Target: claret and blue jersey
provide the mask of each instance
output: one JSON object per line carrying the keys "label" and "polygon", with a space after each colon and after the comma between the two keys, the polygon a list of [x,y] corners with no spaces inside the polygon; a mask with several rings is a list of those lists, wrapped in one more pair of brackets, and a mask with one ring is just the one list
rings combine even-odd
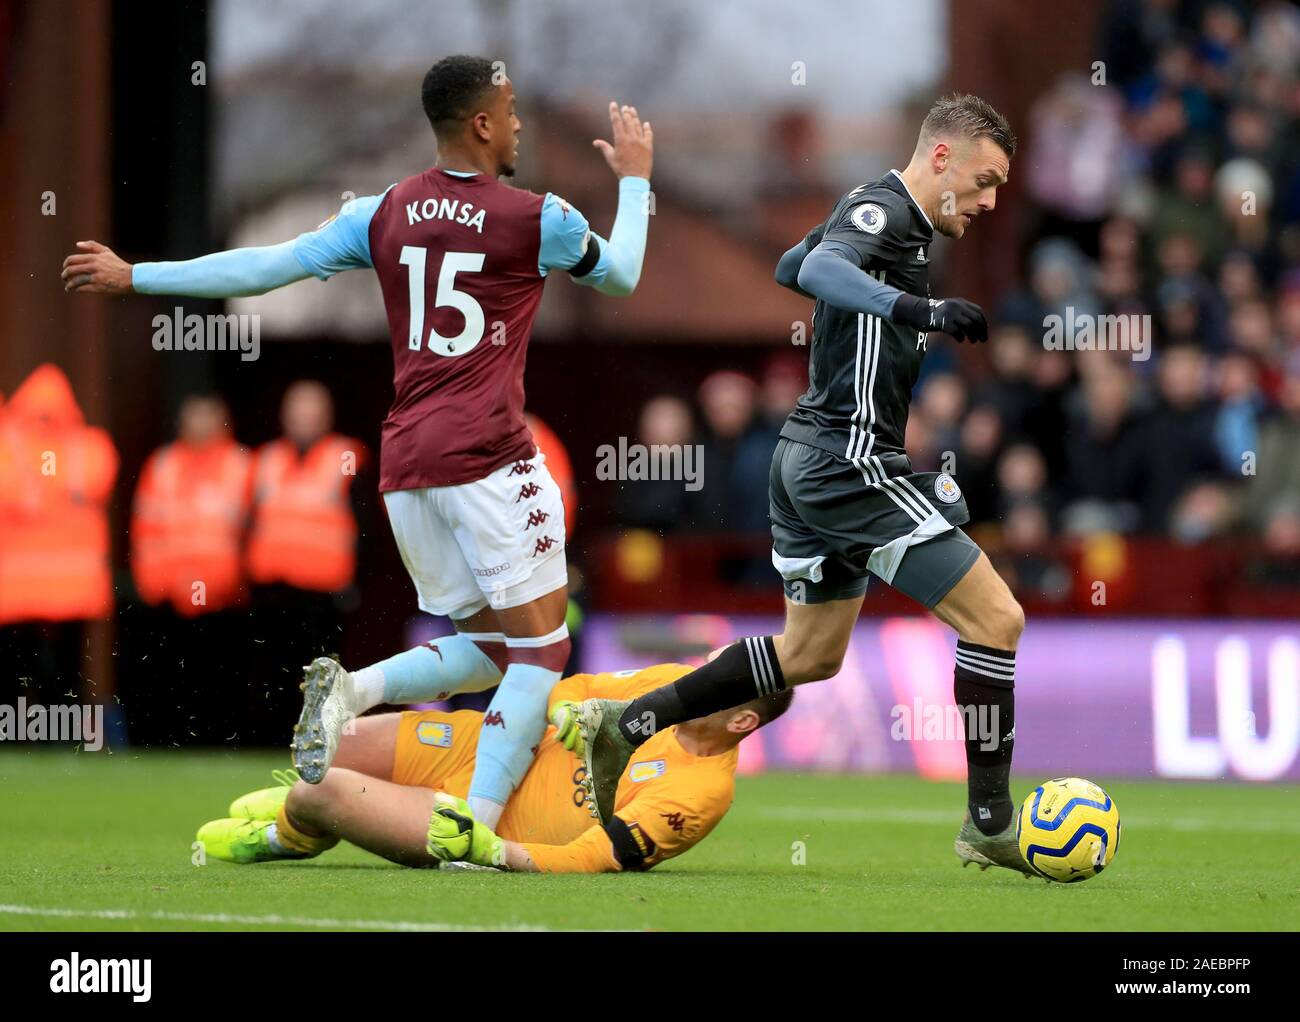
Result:
{"label": "claret and blue jersey", "polygon": [[525,422],[523,378],[527,344],[545,280],[552,270],[566,271],[577,282],[610,295],[630,295],[638,279],[644,252],[649,183],[645,178],[621,178],[619,210],[609,242],[592,232],[584,215],[560,197],[518,190],[484,174],[449,171],[434,167],[407,178],[378,194],[354,199],[318,228],[281,245],[224,252],[184,262],[142,263],[133,267],[133,287],[143,293],[224,297],[259,294],[313,275],[322,280],[349,269],[373,267],[382,286],[395,364],[395,399],[383,426],[379,484],[382,491],[454,485],[482,479],[507,462],[531,457],[535,447]]}
{"label": "claret and blue jersey", "polygon": [[[293,243],[294,255],[308,272],[323,280],[345,270],[372,266],[369,233],[371,220],[394,185],[380,194],[355,198],[346,203],[339,212],[314,231],[301,235]],[[580,263],[593,236],[585,216],[560,196],[548,192],[543,198],[539,218],[538,275],[544,277],[553,269],[568,271]],[[432,219],[449,219],[482,235],[488,226],[488,211],[473,204],[432,195],[406,203],[402,212],[410,226]],[[600,255],[587,272],[576,278],[581,284],[593,286],[603,283],[609,276],[612,264],[609,247],[596,236]],[[648,183],[639,178],[627,178],[629,190],[648,192]],[[469,179],[480,176],[440,170],[445,176]]]}

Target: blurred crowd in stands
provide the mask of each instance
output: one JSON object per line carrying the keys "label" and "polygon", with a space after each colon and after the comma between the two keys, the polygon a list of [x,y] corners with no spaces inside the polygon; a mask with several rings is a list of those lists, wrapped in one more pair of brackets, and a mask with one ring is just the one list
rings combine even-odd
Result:
{"label": "blurred crowd in stands", "polygon": [[[1029,201],[1013,212],[1026,243],[1023,273],[994,302],[987,359],[946,342],[933,344],[912,406],[906,447],[917,469],[954,471],[985,543],[1028,555],[1055,537],[1110,533],[1166,536],[1185,543],[1242,531],[1262,537],[1269,553],[1293,562],[1300,555],[1300,10],[1290,4],[1184,3],[1152,0],[1113,3],[1104,21],[1093,69],[1064,75],[1033,106],[1019,158]],[[661,530],[762,531],[765,521],[768,460],[781,423],[803,386],[804,349],[775,357],[754,377],[726,371],[704,379],[690,404],[680,396],[657,396],[640,411],[642,443],[705,443],[705,488],[695,496],[668,482],[649,498],[640,486],[620,511],[625,522]],[[1045,344],[1050,317],[1150,316],[1149,358],[1126,351],[1058,351]]]}

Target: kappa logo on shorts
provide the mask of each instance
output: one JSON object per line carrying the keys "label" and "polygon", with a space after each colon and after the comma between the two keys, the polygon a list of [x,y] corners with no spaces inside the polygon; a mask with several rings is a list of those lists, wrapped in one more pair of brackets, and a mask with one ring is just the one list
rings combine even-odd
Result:
{"label": "kappa logo on shorts", "polygon": [[516,461],[508,473],[508,477],[518,475],[525,475],[530,474],[537,469],[530,461]]}
{"label": "kappa logo on shorts", "polygon": [[880,206],[873,203],[866,203],[857,207],[853,212],[851,218],[854,225],[864,232],[874,235],[880,234],[887,222],[886,212]]}
{"label": "kappa logo on shorts", "polygon": [[488,712],[484,717],[483,722],[484,727],[495,726],[499,726],[505,729],[506,727],[503,716],[501,712],[493,710]]}
{"label": "kappa logo on shorts", "polygon": [[417,738],[421,744],[443,748],[451,748],[453,739],[453,725],[445,722],[429,721],[423,721],[417,727]]}
{"label": "kappa logo on shorts", "polygon": [[629,770],[629,778],[632,782],[639,783],[663,776],[666,771],[666,761],[662,759],[651,761],[644,761],[632,764]]}
{"label": "kappa logo on shorts", "polygon": [[953,505],[961,499],[961,491],[958,485],[950,475],[943,473],[936,478],[934,487],[937,498],[942,502]]}
{"label": "kappa logo on shorts", "polygon": [[519,495],[516,499],[515,504],[524,499],[532,498],[541,492],[541,487],[537,483],[529,482],[521,487]]}
{"label": "kappa logo on shorts", "polygon": [[525,529],[545,523],[549,519],[550,514],[544,511],[536,510],[531,510],[529,514]]}
{"label": "kappa logo on shorts", "polygon": [[683,814],[679,812],[672,812],[670,813],[660,813],[659,815],[666,820],[669,827],[675,832],[679,834],[683,832],[685,820]]}
{"label": "kappa logo on shorts", "polygon": [[534,552],[534,556],[548,551],[552,546],[556,545],[556,541],[551,537],[547,536],[537,540]]}

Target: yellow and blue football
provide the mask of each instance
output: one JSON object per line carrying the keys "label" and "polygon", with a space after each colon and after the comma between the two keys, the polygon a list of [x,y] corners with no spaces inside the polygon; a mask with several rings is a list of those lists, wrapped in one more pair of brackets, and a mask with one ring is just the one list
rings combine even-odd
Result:
{"label": "yellow and blue football", "polygon": [[1077,883],[1094,876],[1110,865],[1118,848],[1120,833],[1119,813],[1114,801],[1101,787],[1085,779],[1067,776],[1044,782],[1024,800],[1017,818],[1017,833],[1020,850],[1026,861],[1039,875],[1056,882]]}

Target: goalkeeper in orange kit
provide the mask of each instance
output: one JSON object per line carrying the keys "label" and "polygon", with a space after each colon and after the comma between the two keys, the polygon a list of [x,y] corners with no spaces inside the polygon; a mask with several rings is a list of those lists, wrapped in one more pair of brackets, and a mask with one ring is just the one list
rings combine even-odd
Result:
{"label": "goalkeeper in orange kit", "polygon": [[759,697],[740,706],[662,730],[640,747],[619,778],[587,778],[573,704],[589,698],[632,699],[690,672],[686,665],[662,664],[635,671],[572,675],[553,686],[548,703],[552,722],[539,745],[532,766],[507,805],[494,831],[474,820],[466,802],[480,731],[501,723],[477,711],[388,713],[357,719],[354,733],[343,736],[333,766],[319,785],[307,785],[284,773],[281,786],[250,793],[231,804],[230,817],[205,824],[197,833],[209,856],[227,861],[245,863],[316,856],[344,840],[400,864],[425,867],[460,861],[487,868],[560,873],[644,870],[688,850],[711,831],[732,804],[739,742],[789,708],[791,689]]}

